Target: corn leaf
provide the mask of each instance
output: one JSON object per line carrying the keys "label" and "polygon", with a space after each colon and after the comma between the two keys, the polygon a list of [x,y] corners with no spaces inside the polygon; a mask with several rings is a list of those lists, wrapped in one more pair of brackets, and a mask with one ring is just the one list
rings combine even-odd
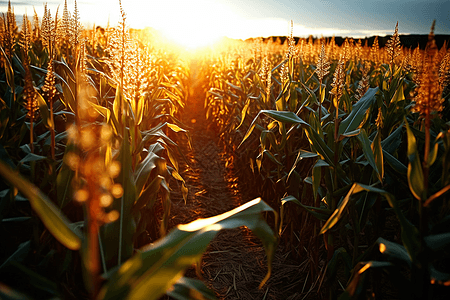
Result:
{"label": "corn leaf", "polygon": [[41,94],[36,91],[35,92],[35,93],[39,107],[40,114],[46,128],[50,129],[54,128],[54,125],[51,119],[50,114],[53,112],[49,112],[49,109],[45,100],[42,96]]}
{"label": "corn leaf", "polygon": [[445,233],[430,235],[425,237],[424,240],[428,247],[433,251],[439,251],[445,249],[449,249],[450,243],[450,232]]}
{"label": "corn leaf", "polygon": [[380,172],[378,169],[377,164],[375,160],[374,152],[372,150],[371,143],[366,132],[363,128],[358,136],[358,138],[361,144],[363,152],[368,162],[372,167],[379,177],[380,179]]}
{"label": "corn leaf", "polygon": [[160,165],[163,158],[155,154],[157,152],[163,149],[165,149],[158,143],[149,146],[149,151],[147,155],[143,161],[138,165],[134,174],[134,179],[138,195],[140,194],[145,184],[148,180],[151,172],[159,165]]}
{"label": "corn leaf", "polygon": [[384,152],[388,152],[391,154],[395,152],[398,148],[401,142],[401,136],[403,125],[402,123],[398,128],[393,131],[389,136],[384,139],[381,143],[382,148]]}
{"label": "corn leaf", "polygon": [[15,89],[14,78],[14,73],[12,65],[5,52],[4,51],[3,47],[0,46],[1,53],[3,54],[4,62],[5,73],[7,81],[8,86],[11,88],[11,92],[14,93]]}
{"label": "corn leaf", "polygon": [[268,259],[268,272],[261,285],[265,283],[270,276],[276,238],[272,230],[261,216],[261,212],[271,211],[277,216],[273,209],[259,198],[258,198],[223,214],[204,219],[200,219],[185,225],[179,225],[164,238],[143,248],[111,275],[110,279],[100,292],[98,299],[118,298],[123,299],[158,299],[168,290],[182,278],[184,271],[193,264],[198,262],[210,242],[220,230],[236,228],[242,226],[246,226],[250,229],[262,240]]}
{"label": "corn leaf", "polygon": [[313,152],[314,151],[321,156],[322,159],[327,162],[330,166],[335,167],[334,164],[334,153],[331,149],[320,136],[316,131],[309,127],[305,129],[305,133],[306,133],[310,141]]}
{"label": "corn leaf", "polygon": [[201,280],[185,277],[181,277],[173,286],[167,293],[167,295],[175,299],[180,300],[212,300],[217,299],[213,291],[211,291]]}
{"label": "corn leaf", "polygon": [[383,149],[383,156],[386,160],[387,163],[397,172],[401,174],[407,174],[407,167],[396,158],[393,156],[388,152]]}
{"label": "corn leaf", "polygon": [[307,123],[300,118],[294,113],[289,111],[283,111],[265,110],[261,110],[253,120],[242,141],[239,146],[240,147],[250,135],[254,129],[256,125],[257,120],[261,114],[264,114],[279,122],[283,123],[292,124],[299,124],[308,125]]}
{"label": "corn leaf", "polygon": [[339,205],[328,220],[326,222],[323,226],[319,233],[319,234],[323,234],[325,233],[335,225],[341,218],[349,202],[350,198],[352,194],[357,193],[363,190],[360,186],[359,184],[355,183],[347,194],[345,198],[341,201]]}
{"label": "corn leaf", "polygon": [[389,261],[393,261],[396,260],[402,263],[404,263],[408,266],[411,267],[411,260],[406,249],[401,245],[387,240],[381,237],[377,239],[376,244],[378,245],[378,249],[380,253],[389,258]]}
{"label": "corn leaf", "polygon": [[49,198],[45,195],[35,186],[23,178],[1,162],[0,163],[0,174],[14,186],[27,198],[28,198],[32,207],[38,215],[44,224],[53,236],[66,247],[72,250],[78,250],[81,245],[81,233],[76,230],[71,228],[69,220],[57,208]]}
{"label": "corn leaf", "polygon": [[354,104],[351,113],[340,123],[339,130],[339,135],[347,134],[355,130],[361,126],[365,115],[367,111],[372,105],[375,102],[376,98],[375,96],[379,89],[378,88],[370,88],[358,102]]}
{"label": "corn leaf", "polygon": [[297,198],[291,195],[289,195],[281,199],[281,203],[282,207],[287,203],[290,202],[294,203],[302,208],[306,211],[320,220],[326,220],[330,217],[331,213],[330,209],[325,208],[313,207],[302,204]]}
{"label": "corn leaf", "polygon": [[407,131],[408,146],[407,153],[409,161],[407,173],[408,182],[410,190],[416,199],[426,201],[426,193],[424,185],[424,177],[422,167],[417,149],[416,140],[406,121],[405,124]]}

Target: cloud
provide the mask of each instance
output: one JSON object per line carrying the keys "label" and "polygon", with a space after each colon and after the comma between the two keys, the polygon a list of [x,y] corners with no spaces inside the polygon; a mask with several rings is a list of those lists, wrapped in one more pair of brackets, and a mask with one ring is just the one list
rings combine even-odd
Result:
{"label": "cloud", "polygon": [[[290,21],[285,19],[277,18],[267,18],[265,19],[258,19],[246,20],[242,19],[227,26],[228,33],[225,35],[231,38],[245,39],[251,37],[285,36],[290,34]],[[360,38],[378,35],[379,36],[385,36],[393,33],[393,29],[353,29],[334,27],[307,26],[302,24],[294,24],[293,31],[293,35],[299,37],[307,37],[311,35],[318,37],[322,36],[326,37],[337,36]]]}
{"label": "cloud", "polygon": [[[18,6],[27,6],[31,8],[32,8],[33,5],[42,5],[42,6],[46,3],[49,5],[61,5],[63,8],[64,1],[62,0],[57,0],[49,1],[47,0],[47,1],[40,3],[42,2],[34,1],[11,1],[11,6],[14,8]],[[1,10],[5,10],[6,12],[8,5],[8,1],[0,0],[0,6]]]}

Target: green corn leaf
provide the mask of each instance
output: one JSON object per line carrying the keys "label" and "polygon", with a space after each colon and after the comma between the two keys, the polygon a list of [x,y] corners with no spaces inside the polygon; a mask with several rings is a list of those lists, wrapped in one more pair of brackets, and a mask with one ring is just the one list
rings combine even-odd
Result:
{"label": "green corn leaf", "polygon": [[348,299],[358,299],[364,289],[362,287],[364,280],[364,276],[368,270],[376,268],[381,268],[385,269],[393,266],[393,264],[389,262],[379,261],[369,261],[367,262],[360,262],[356,265],[354,269],[352,278],[348,285],[344,294],[342,294],[339,300]]}
{"label": "green corn leaf", "polygon": [[173,286],[167,293],[167,295],[177,300],[212,300],[217,299],[213,291],[211,290],[200,280],[186,277],[181,277]]}
{"label": "green corn leaf", "polygon": [[247,139],[251,134],[256,126],[256,122],[260,114],[259,112],[258,115],[254,118],[245,135],[238,147],[238,148],[242,146],[242,145]]}
{"label": "green corn leaf", "polygon": [[308,123],[307,123],[299,117],[293,112],[289,111],[282,111],[266,110],[262,110],[257,114],[264,114],[279,122],[285,123],[288,124],[300,124],[308,126]]}
{"label": "green corn leaf", "polygon": [[74,95],[71,88],[70,87],[65,80],[60,80],[64,83],[62,84],[63,96],[63,100],[62,100],[66,107],[72,111],[72,112],[76,112],[76,106],[77,106]]}
{"label": "green corn leaf", "polygon": [[149,151],[147,155],[143,161],[136,167],[134,174],[134,179],[138,196],[142,191],[143,187],[148,180],[151,172],[162,163],[163,158],[155,154],[157,152],[165,148],[158,143],[149,146]]}
{"label": "green corn leaf", "polygon": [[431,147],[428,158],[427,163],[429,168],[430,167],[434,164],[434,163],[436,160],[438,152],[438,143],[435,143],[433,147]]}
{"label": "green corn leaf", "polygon": [[339,135],[347,134],[355,130],[361,126],[365,115],[367,111],[372,105],[375,102],[376,98],[375,96],[379,90],[377,86],[377,88],[370,88],[358,102],[354,104],[351,112],[340,124],[339,129]]}
{"label": "green corn leaf", "polygon": [[111,111],[107,108],[100,105],[95,104],[90,101],[87,101],[90,106],[94,109],[101,115],[105,118],[105,119],[108,124],[111,116]]}
{"label": "green corn leaf", "polygon": [[[119,123],[120,125],[122,122],[121,118],[120,120],[120,115],[123,114],[124,108],[119,106],[121,106],[121,102],[122,103],[126,102],[123,99],[124,97],[120,88],[116,88],[116,93],[113,105],[113,114],[115,118]],[[125,125],[123,124],[121,125],[123,126]],[[122,109],[122,113],[121,111]]]}
{"label": "green corn leaf", "polygon": [[135,114],[136,118],[136,123],[137,125],[141,124],[143,117],[144,108],[146,99],[147,99],[146,95],[144,95],[140,97],[139,98],[137,105]]}
{"label": "green corn leaf", "polygon": [[281,199],[281,204],[283,208],[286,203],[290,202],[294,203],[302,208],[306,211],[320,220],[326,220],[330,217],[331,213],[330,209],[308,206],[303,204],[295,197],[291,195],[289,195]]}
{"label": "green corn leaf", "polygon": [[356,136],[360,133],[360,129],[356,129],[356,130],[341,134],[341,138],[344,137],[351,137]]}
{"label": "green corn leaf", "polygon": [[383,256],[386,256],[388,260],[392,262],[394,261],[398,261],[402,263],[404,263],[408,266],[411,267],[411,260],[405,247],[401,245],[387,240],[381,237],[377,239],[376,244],[378,245],[378,249]]}
{"label": "green corn leaf", "polygon": [[23,178],[1,162],[0,163],[0,174],[20,191],[25,197],[29,199],[31,206],[38,215],[44,224],[53,236],[66,247],[72,250],[78,250],[81,245],[81,233],[71,228],[70,223],[57,207],[35,186]]}
{"label": "green corn leaf", "polygon": [[328,264],[328,268],[327,273],[328,276],[334,276],[338,270],[342,265],[340,262],[342,262],[344,266],[345,272],[346,274],[350,274],[349,273],[352,268],[352,259],[344,247],[340,247],[334,251],[333,255],[331,259]]}
{"label": "green corn leaf", "polygon": [[[22,262],[25,260],[29,253],[31,248],[31,242],[30,240],[20,244],[15,252],[7,258],[6,259],[0,266],[0,270],[1,270],[13,261],[18,262]],[[5,220],[2,221],[5,222]]]}
{"label": "green corn leaf", "polygon": [[237,127],[236,130],[237,130],[241,127],[245,120],[245,118],[247,114],[248,109],[251,103],[250,98],[251,97],[248,97],[242,110],[241,115],[241,119],[240,123]]}
{"label": "green corn leaf", "polygon": [[0,138],[1,140],[5,132],[8,127],[7,125],[10,119],[10,109],[3,100],[3,99],[0,98]]}
{"label": "green corn leaf", "polygon": [[[261,110],[253,120],[242,141],[239,146],[239,148],[250,135],[254,129],[256,125],[256,122],[260,115],[264,114],[270,117],[276,121],[282,123],[291,124],[298,124],[307,125],[308,127],[308,123],[307,123],[300,118],[294,113],[289,111],[285,111],[265,110]],[[280,129],[281,127],[282,124],[280,124]]]}
{"label": "green corn leaf", "polygon": [[319,233],[319,234],[323,234],[327,232],[330,229],[341,219],[346,208],[349,202],[350,198],[352,194],[357,193],[363,190],[357,183],[355,183],[347,194],[345,198],[341,201],[339,205],[328,220],[326,222],[323,226]]}
{"label": "green corn leaf", "polygon": [[38,155],[33,153],[29,153],[19,162],[23,164],[24,163],[35,161],[39,161],[44,160],[47,158],[44,156]]}
{"label": "green corn leaf", "polygon": [[164,124],[173,131],[176,132],[182,132],[186,133],[188,132],[184,129],[179,127],[178,125],[170,123],[166,123]]}
{"label": "green corn leaf", "polygon": [[377,173],[379,181],[381,182],[383,181],[384,173],[384,161],[382,148],[381,143],[381,135],[378,131],[371,145],[371,148],[373,152],[376,166],[377,166]]}
{"label": "green corn leaf", "polygon": [[312,180],[313,184],[312,183],[314,199],[318,198],[317,197],[317,195],[320,185],[321,177],[321,167],[324,166],[329,166],[327,163],[320,159],[319,158],[313,168],[312,176]]}
{"label": "green corn leaf", "polygon": [[53,129],[54,127],[54,125],[51,119],[50,114],[53,112],[50,112],[46,102],[42,95],[35,90],[35,93],[39,107],[40,114],[44,124],[48,129]]}
{"label": "green corn leaf", "polygon": [[371,143],[366,132],[363,128],[358,136],[358,140],[360,141],[364,155],[369,163],[377,174],[378,174],[379,179],[381,174],[378,169],[377,164],[375,160],[374,152],[372,150]]}
{"label": "green corn leaf", "polygon": [[407,131],[408,146],[407,153],[409,161],[407,174],[408,182],[410,190],[416,199],[426,201],[426,193],[424,183],[424,177],[422,167],[416,145],[416,140],[406,121],[405,124]]}
{"label": "green corn leaf", "polygon": [[403,127],[403,122],[399,127],[392,132],[389,136],[384,139],[381,143],[382,148],[384,152],[388,152],[391,154],[395,152],[397,150],[401,143],[401,135]]}
{"label": "green corn leaf", "polygon": [[263,159],[265,156],[267,157],[274,163],[281,167],[283,166],[283,164],[277,160],[273,154],[268,150],[264,150],[257,156],[256,161],[258,168],[259,171],[261,171],[262,163]]}
{"label": "green corn leaf", "polygon": [[310,141],[310,142],[314,152],[315,150],[321,157],[321,158],[334,168],[334,153],[331,149],[319,135],[316,131],[309,127],[305,129],[305,133],[306,133]]}
{"label": "green corn leaf", "polygon": [[157,192],[159,191],[161,184],[162,181],[165,180],[163,176],[157,175],[149,184],[141,194],[137,200],[133,207],[133,212],[138,212],[143,206],[152,207],[156,199]]}
{"label": "green corn leaf", "polygon": [[430,267],[430,276],[432,279],[432,281],[438,284],[447,285],[448,287],[448,283],[450,282],[450,273],[443,272],[439,270],[437,270],[432,264]]}
{"label": "green corn leaf", "polygon": [[307,158],[314,158],[320,156],[316,153],[315,153],[303,150],[299,150],[295,161],[290,170],[287,178],[288,178],[289,180],[290,176],[295,169],[297,165],[302,159]]}
{"label": "green corn leaf", "polygon": [[450,245],[450,233],[449,232],[445,233],[444,233],[426,236],[424,239],[428,247],[433,251],[438,251],[446,248],[448,249]]}
{"label": "green corn leaf", "polygon": [[13,65],[18,69],[19,73],[22,77],[25,77],[25,69],[22,62],[18,56],[18,54],[16,53],[14,53],[12,59],[12,65]]}
{"label": "green corn leaf", "polygon": [[407,167],[396,158],[393,156],[388,152],[383,149],[383,156],[386,160],[387,163],[397,172],[401,174],[407,174]]}
{"label": "green corn leaf", "polygon": [[405,98],[403,90],[403,85],[400,83],[397,88],[394,95],[391,100],[389,105],[395,105],[399,102],[405,100]]}
{"label": "green corn leaf", "polygon": [[262,241],[268,258],[268,273],[261,283],[262,286],[269,278],[271,271],[271,266],[275,248],[276,238],[272,230],[262,218],[261,213],[267,211],[271,211],[277,216],[273,209],[259,198],[258,198],[223,214],[209,218],[197,220],[185,225],[179,225],[166,236],[155,243],[143,248],[111,275],[109,281],[101,290],[98,299],[118,298],[123,299],[158,299],[168,290],[182,278],[184,271],[193,264],[198,262],[210,242],[221,229],[230,229],[245,226],[252,230]]}
{"label": "green corn leaf", "polygon": [[347,195],[333,214],[330,218],[322,228],[321,233],[325,232],[334,226],[342,215],[343,210],[348,203],[348,198],[351,194],[355,194],[364,190],[369,192],[373,192],[378,193],[385,197],[389,204],[396,214],[401,226],[401,234],[403,245],[408,252],[411,261],[415,263],[420,245],[420,237],[419,232],[415,226],[408,221],[399,207],[398,203],[393,195],[381,189],[363,184],[358,183],[354,183],[351,189]]}
{"label": "green corn leaf", "polygon": [[4,65],[7,82],[8,86],[10,87],[12,92],[16,91],[15,90],[14,77],[14,71],[12,65],[5,52],[4,51],[3,47],[0,46],[1,53],[3,54],[5,65]]}

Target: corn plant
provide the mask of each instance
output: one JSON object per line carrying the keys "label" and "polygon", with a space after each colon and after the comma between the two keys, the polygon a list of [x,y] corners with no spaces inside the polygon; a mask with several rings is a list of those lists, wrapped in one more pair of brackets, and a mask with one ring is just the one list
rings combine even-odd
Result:
{"label": "corn plant", "polygon": [[[445,49],[430,63],[421,63],[408,57],[400,45],[397,26],[385,49],[380,48],[376,38],[371,48],[348,38],[341,47],[337,47],[332,39],[327,45],[324,41],[300,40],[296,46],[291,37],[280,56],[280,47],[272,51],[260,65],[252,65],[242,54],[235,59],[240,63],[224,64],[226,60],[215,59],[209,74],[210,81],[207,102],[211,120],[217,125],[224,139],[231,142],[239,160],[250,161],[250,168],[255,175],[254,179],[262,187],[257,191],[277,201],[271,205],[280,207],[281,219],[280,234],[290,227],[290,242],[297,236],[300,243],[297,249],[305,249],[306,253],[317,253],[311,258],[311,272],[315,275],[319,259],[319,241],[308,237],[323,234],[327,255],[329,280],[349,280],[352,269],[355,277],[358,262],[370,251],[361,251],[360,246],[371,244],[382,234],[387,207],[391,207],[402,225],[402,239],[415,232],[404,215],[405,199],[401,203],[386,196],[389,190],[396,195],[417,189],[428,176],[411,183],[409,162],[405,158],[411,155],[411,131],[425,137],[425,156],[434,163],[438,152],[438,143],[430,147],[430,135],[435,137],[445,126],[435,118],[432,132],[430,119],[425,112],[425,135],[415,128],[420,119],[412,124],[411,109],[415,105],[412,96],[418,90],[419,95],[423,95],[420,88],[422,66],[427,64],[426,70],[433,70],[433,80],[423,79],[422,86],[432,82],[438,85],[437,68],[445,63]],[[339,259],[344,261],[344,278],[335,278]],[[424,88],[437,99],[442,93],[442,87]],[[267,57],[279,60],[271,63],[274,67],[267,76]],[[349,248],[344,245],[348,239],[354,239]],[[404,241],[410,249],[416,241]],[[424,174],[428,173],[429,163],[424,163]],[[268,75],[273,86],[267,89]],[[349,286],[355,296],[354,281]],[[415,57],[426,56],[415,50]],[[386,204],[378,194],[388,197]],[[406,217],[416,217],[411,210]],[[299,211],[288,203],[296,203]],[[411,208],[420,207],[411,202]],[[316,221],[311,222],[309,217],[315,217]],[[241,141],[235,142],[237,137],[242,137]],[[405,130],[408,122],[411,129]],[[437,196],[446,192],[446,187]],[[333,57],[329,63],[326,57]]]}

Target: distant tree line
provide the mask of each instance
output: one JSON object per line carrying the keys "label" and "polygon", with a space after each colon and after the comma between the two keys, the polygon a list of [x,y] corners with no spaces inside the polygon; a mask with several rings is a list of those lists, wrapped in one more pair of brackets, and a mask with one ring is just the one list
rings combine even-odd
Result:
{"label": "distant tree line", "polygon": [[[400,35],[400,40],[402,45],[407,48],[415,48],[418,46],[422,49],[424,49],[427,43],[428,39],[428,34],[413,34],[411,35]],[[447,46],[450,41],[450,35],[435,35],[436,45],[440,48],[446,43]],[[384,47],[387,42],[392,36],[388,35],[383,37],[379,36],[378,40],[380,47]],[[271,39],[274,41],[279,40],[284,43],[288,36],[272,36],[267,38],[263,38],[264,41]],[[372,46],[375,36],[364,38],[360,38],[363,45],[367,42],[367,46]],[[335,36],[335,42],[339,47],[345,42],[346,37]],[[294,37],[296,42],[297,43],[300,38],[298,37]],[[319,39],[316,37],[312,36],[313,41]],[[331,37],[326,37],[327,40],[331,39]]]}

